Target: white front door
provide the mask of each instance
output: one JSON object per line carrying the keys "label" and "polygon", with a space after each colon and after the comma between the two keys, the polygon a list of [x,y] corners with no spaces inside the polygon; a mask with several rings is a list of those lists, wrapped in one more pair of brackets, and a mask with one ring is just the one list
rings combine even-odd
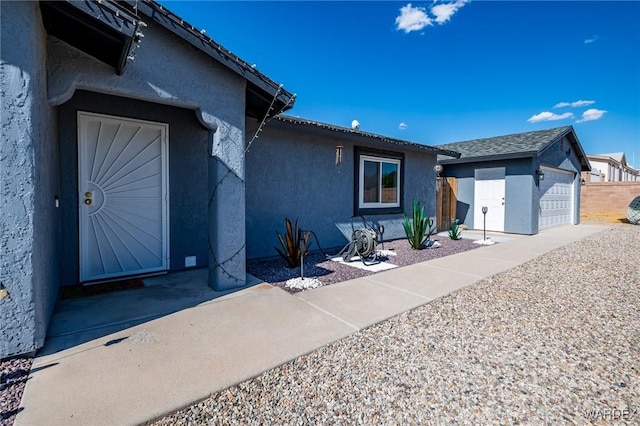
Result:
{"label": "white front door", "polygon": [[492,231],[504,232],[505,210],[505,168],[493,168],[491,169],[482,169],[476,170],[476,176],[474,190],[474,229],[483,229],[484,225],[484,216],[482,211],[482,207],[487,207],[486,220],[486,229]]}
{"label": "white front door", "polygon": [[164,124],[82,112],[78,112],[79,212],[80,260],[80,280],[84,282],[161,271],[168,269],[168,125]]}

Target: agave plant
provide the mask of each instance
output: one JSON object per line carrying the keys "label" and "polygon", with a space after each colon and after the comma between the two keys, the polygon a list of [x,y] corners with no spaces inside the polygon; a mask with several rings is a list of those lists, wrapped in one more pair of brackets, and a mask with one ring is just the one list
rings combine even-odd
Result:
{"label": "agave plant", "polygon": [[461,230],[458,219],[451,219],[451,221],[450,228],[448,232],[449,237],[453,240],[457,240],[461,239]]}
{"label": "agave plant", "polygon": [[277,236],[281,245],[282,250],[276,247],[274,247],[278,253],[286,262],[289,268],[299,267],[301,263],[301,255],[307,252],[311,243],[309,240],[312,232],[308,231],[303,234],[298,225],[298,221],[297,218],[293,227],[289,218],[285,218],[286,232],[284,236],[276,231]]}
{"label": "agave plant", "polygon": [[418,200],[414,199],[413,202],[413,220],[411,221],[405,213],[403,224],[408,240],[412,248],[418,250],[423,248],[425,241],[427,241],[432,234],[432,230],[433,220],[428,217],[425,217],[424,211],[424,207],[421,207]]}

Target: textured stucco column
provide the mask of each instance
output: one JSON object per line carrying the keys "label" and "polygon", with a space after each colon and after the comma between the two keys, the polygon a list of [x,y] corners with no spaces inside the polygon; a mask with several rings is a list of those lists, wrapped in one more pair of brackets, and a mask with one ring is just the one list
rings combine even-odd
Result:
{"label": "textured stucco column", "polygon": [[245,207],[244,165],[244,150],[242,133],[229,126],[220,126],[212,136],[212,155],[209,160],[209,200],[208,204],[209,222],[209,286],[215,290],[222,291],[241,287],[246,284]]}
{"label": "textured stucco column", "polygon": [[57,147],[55,141],[56,130],[53,110],[48,105],[46,99],[46,86],[45,57],[46,35],[42,26],[38,2],[4,2],[0,3],[2,19],[1,32],[0,90],[2,99],[0,157],[0,280],[8,294],[0,300],[0,358],[31,352],[43,346],[49,318],[54,306],[58,286],[55,251],[56,214],[54,204],[57,170]]}

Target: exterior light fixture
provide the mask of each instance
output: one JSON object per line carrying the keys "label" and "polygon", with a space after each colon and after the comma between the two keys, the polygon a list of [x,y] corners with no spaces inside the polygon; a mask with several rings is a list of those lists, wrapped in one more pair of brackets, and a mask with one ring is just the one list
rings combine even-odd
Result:
{"label": "exterior light fixture", "polygon": [[439,177],[439,175],[442,171],[443,169],[442,165],[438,164],[436,164],[433,169],[436,174],[437,177]]}
{"label": "exterior light fixture", "polygon": [[581,185],[584,185],[582,186],[586,185],[586,182],[584,178],[583,177],[580,181]]}
{"label": "exterior light fixture", "polygon": [[343,149],[344,147],[340,145],[338,145],[337,147],[336,145],[335,158],[335,162],[336,166],[340,166],[342,162],[343,153]]}
{"label": "exterior light fixture", "polygon": [[544,173],[540,170],[536,170],[536,173],[538,180],[544,180]]}

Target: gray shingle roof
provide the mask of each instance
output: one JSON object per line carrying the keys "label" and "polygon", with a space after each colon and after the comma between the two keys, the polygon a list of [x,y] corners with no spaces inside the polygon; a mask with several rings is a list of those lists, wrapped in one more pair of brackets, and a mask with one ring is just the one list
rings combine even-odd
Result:
{"label": "gray shingle roof", "polygon": [[466,159],[478,157],[482,157],[505,156],[511,154],[531,154],[540,152],[543,148],[559,138],[572,131],[572,126],[564,126],[545,130],[528,132],[473,140],[446,144],[436,145],[440,148],[452,150],[462,153],[460,159]]}
{"label": "gray shingle roof", "polygon": [[435,147],[385,136],[373,133],[365,132],[361,130],[338,126],[325,123],[282,114],[275,116],[276,121],[293,124],[311,126],[333,132],[338,132],[342,133],[346,136],[351,136],[369,139],[373,141],[387,145],[391,145],[416,151],[424,151],[438,154],[438,157],[447,158],[453,157],[458,159],[459,155],[458,152],[443,148],[440,146]]}
{"label": "gray shingle roof", "polygon": [[534,157],[540,154],[544,149],[563,137],[567,136],[577,155],[580,162],[582,171],[590,171],[591,167],[582,147],[572,126],[566,126],[549,129],[466,141],[461,142],[437,145],[438,148],[457,151],[462,154],[459,159],[452,159],[438,156],[438,161],[445,164],[473,162],[530,157]]}

